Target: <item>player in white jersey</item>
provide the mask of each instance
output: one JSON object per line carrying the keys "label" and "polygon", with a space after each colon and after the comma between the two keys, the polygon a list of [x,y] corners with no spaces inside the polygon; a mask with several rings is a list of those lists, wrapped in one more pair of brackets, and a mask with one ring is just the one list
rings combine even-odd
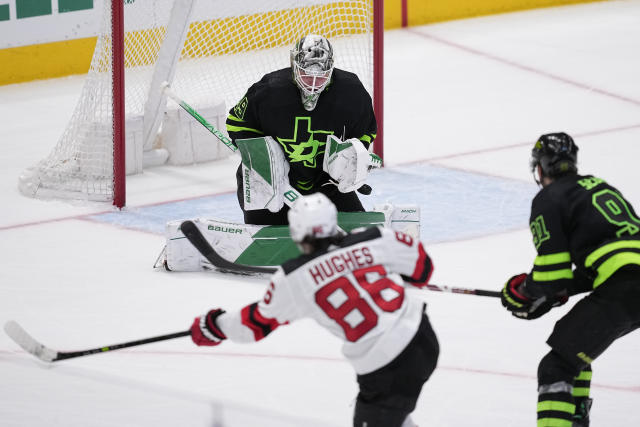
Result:
{"label": "player in white jersey", "polygon": [[385,228],[373,227],[345,235],[337,228],[337,208],[320,192],[300,199],[288,213],[291,236],[304,254],[299,257],[285,262],[274,274],[262,300],[248,305],[240,310],[228,313],[218,308],[196,318],[190,330],[194,344],[213,346],[227,339],[237,342],[255,342],[265,337],[279,326],[308,316],[344,341],[343,353],[355,369],[360,388],[354,414],[354,427],[376,427],[413,426],[409,416],[414,409],[422,387],[435,368],[440,347],[425,312],[425,303],[406,294],[405,283],[420,287],[427,284],[433,269],[431,261],[420,242],[407,235]]}

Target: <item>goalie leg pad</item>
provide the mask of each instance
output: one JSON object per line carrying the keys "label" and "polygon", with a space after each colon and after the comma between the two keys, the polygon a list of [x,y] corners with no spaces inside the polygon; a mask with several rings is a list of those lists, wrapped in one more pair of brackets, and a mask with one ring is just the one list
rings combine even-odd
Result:
{"label": "goalie leg pad", "polygon": [[396,205],[389,203],[373,206],[373,211],[382,212],[385,216],[385,226],[394,230],[402,232],[411,236],[417,239],[420,239],[420,208],[418,205],[410,204]]}
{"label": "goalie leg pad", "polygon": [[[297,245],[291,240],[288,226],[240,224],[214,219],[194,219],[193,222],[204,237],[220,256],[229,261],[241,264],[257,266],[278,266],[290,259],[300,255]],[[163,261],[155,262],[157,266],[165,265],[168,271],[198,271],[209,270],[213,267],[199,252],[182,233],[181,226],[184,220],[169,221],[166,226],[166,247],[160,257]],[[372,225],[384,225],[384,215],[378,212],[339,212],[338,217],[338,226],[345,231],[350,231],[356,228]]]}
{"label": "goalie leg pad", "polygon": [[[234,261],[253,241],[252,236],[262,227],[228,222],[212,219],[194,219],[193,221],[209,243],[224,255],[227,260]],[[183,220],[169,221],[165,230],[167,239],[166,250],[166,268],[171,271],[201,271],[209,268],[208,262],[189,241],[184,235],[180,229]]]}
{"label": "goalie leg pad", "polygon": [[259,138],[239,139],[235,141],[242,156],[243,197],[245,210],[267,209],[271,212],[277,212],[281,210],[284,204],[284,194],[289,184],[288,176],[289,170],[289,165],[286,160],[282,149],[272,137],[268,136]]}

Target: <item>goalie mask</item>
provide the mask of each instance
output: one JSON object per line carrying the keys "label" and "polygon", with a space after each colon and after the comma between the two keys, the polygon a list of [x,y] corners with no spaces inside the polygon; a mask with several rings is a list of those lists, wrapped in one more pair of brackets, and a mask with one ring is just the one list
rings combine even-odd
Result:
{"label": "goalie mask", "polygon": [[312,111],[315,107],[321,93],[329,83],[332,75],[334,61],[333,58],[333,50],[331,45],[327,38],[317,35],[311,34],[305,36],[298,41],[290,54],[291,65],[294,81],[300,90],[303,106],[308,111]]}
{"label": "goalie mask", "polygon": [[291,237],[293,241],[297,244],[303,252],[306,252],[302,246],[303,243],[312,243],[318,240],[328,238],[339,234],[339,230],[337,226],[337,210],[334,204],[323,193],[315,193],[310,195],[300,197],[288,212],[288,218]]}
{"label": "goalie mask", "polygon": [[551,178],[568,173],[577,173],[577,156],[578,148],[571,136],[563,132],[551,133],[540,136],[533,149],[530,164],[533,173],[539,164],[543,175]]}

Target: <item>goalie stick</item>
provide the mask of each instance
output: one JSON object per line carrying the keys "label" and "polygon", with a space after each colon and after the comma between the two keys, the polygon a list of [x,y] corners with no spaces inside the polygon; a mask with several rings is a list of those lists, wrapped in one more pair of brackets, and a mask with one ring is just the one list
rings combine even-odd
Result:
{"label": "goalie stick", "polygon": [[[211,124],[192,107],[171,90],[169,83],[165,81],[161,85],[162,91],[202,125],[228,148],[235,153],[238,149],[229,138]],[[296,199],[300,197],[300,193],[289,185],[285,192],[284,202],[290,207]],[[382,163],[382,159],[374,153],[370,153],[369,169],[381,167]],[[364,183],[357,191],[364,195],[368,195],[372,192],[372,188],[368,185]]]}
{"label": "goalie stick", "polygon": [[235,263],[227,260],[217,253],[209,243],[193,221],[187,220],[181,223],[180,229],[185,236],[189,241],[211,264],[216,269],[225,272],[247,275],[256,274],[270,274],[275,272],[276,268],[254,266]]}
{"label": "goalie stick", "polygon": [[4,330],[12,340],[27,352],[44,362],[49,363],[73,358],[80,357],[117,350],[124,348],[187,336],[191,334],[190,330],[138,340],[96,348],[85,350],[65,352],[54,350],[38,342],[30,335],[15,321],[8,321],[4,326]]}

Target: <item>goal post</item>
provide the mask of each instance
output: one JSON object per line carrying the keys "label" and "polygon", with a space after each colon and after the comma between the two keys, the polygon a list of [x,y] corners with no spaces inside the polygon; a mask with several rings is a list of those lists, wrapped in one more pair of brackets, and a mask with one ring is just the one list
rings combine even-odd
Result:
{"label": "goal post", "polygon": [[113,160],[113,203],[116,207],[121,208],[126,204],[126,171],[125,104],[125,82],[124,15],[124,1],[113,1],[111,4],[111,14],[112,18],[111,22],[112,44],[112,97],[113,119],[113,145],[114,149]]}
{"label": "goal post", "polygon": [[180,165],[220,159],[231,153],[176,106],[168,102],[161,85],[165,81],[217,128],[224,130],[227,111],[240,100],[250,85],[268,72],[289,66],[289,51],[297,40],[305,34],[314,33],[326,36],[334,46],[336,67],[356,73],[372,96],[379,127],[374,149],[377,154],[383,154],[383,0],[101,0],[103,15],[91,64],[75,109],[64,131],[49,156],[23,172],[19,179],[18,189],[25,195],[40,198],[62,198],[106,202],[122,208],[126,203],[126,175],[141,173],[145,168],[166,163]]}

